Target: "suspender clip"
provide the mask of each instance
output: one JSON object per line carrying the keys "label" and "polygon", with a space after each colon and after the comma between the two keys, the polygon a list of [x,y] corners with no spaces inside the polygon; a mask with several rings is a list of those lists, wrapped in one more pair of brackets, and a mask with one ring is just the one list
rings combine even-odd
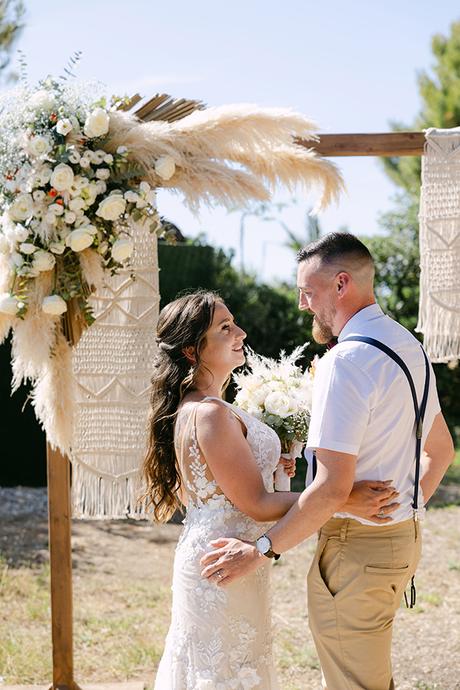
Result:
{"label": "suspender clip", "polygon": [[420,440],[422,439],[423,427],[423,420],[420,418],[418,421],[416,429],[416,438]]}

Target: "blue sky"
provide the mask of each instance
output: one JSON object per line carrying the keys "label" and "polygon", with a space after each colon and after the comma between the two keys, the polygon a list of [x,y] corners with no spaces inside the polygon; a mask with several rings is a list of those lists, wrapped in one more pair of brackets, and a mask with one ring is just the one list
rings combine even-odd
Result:
{"label": "blue sky", "polygon": [[[58,74],[74,50],[84,51],[78,72],[80,78],[98,79],[106,84],[108,93],[152,95],[158,91],[200,99],[212,106],[243,101],[266,106],[292,107],[318,122],[323,132],[367,132],[388,131],[390,120],[410,123],[420,108],[415,75],[422,69],[428,69],[433,62],[430,45],[433,33],[447,33],[451,22],[460,19],[459,1],[444,0],[436,6],[429,0],[371,2],[363,0],[315,2],[308,0],[233,0],[227,3],[212,0],[158,2],[154,0],[82,0],[72,3],[43,0],[27,0],[27,25],[18,45],[27,55],[31,82],[49,73]],[[395,189],[383,173],[378,159],[368,158],[335,159],[343,171],[348,191],[337,207],[330,209],[319,217],[325,232],[347,225],[356,234],[378,232],[378,215],[391,207]],[[249,217],[245,223],[245,262],[265,280],[291,277],[294,269],[294,256],[284,247],[285,233],[277,222],[268,223]],[[162,192],[159,197],[160,211],[179,225],[187,236],[204,232],[212,244],[235,249],[238,262],[239,215],[217,208],[194,217],[177,196]],[[302,234],[305,212],[314,199],[297,197],[296,206],[283,212],[283,221],[293,230]],[[290,198],[280,191],[277,202]]]}

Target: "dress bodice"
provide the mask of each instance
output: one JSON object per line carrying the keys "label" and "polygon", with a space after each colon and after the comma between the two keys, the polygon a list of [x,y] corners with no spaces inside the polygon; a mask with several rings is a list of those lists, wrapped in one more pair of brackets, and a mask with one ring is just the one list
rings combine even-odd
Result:
{"label": "dress bodice", "polygon": [[[240,523],[238,531],[247,534],[250,522],[256,525],[255,521],[239,511],[225,495],[221,487],[217,484],[198,444],[196,425],[196,413],[199,405],[204,401],[215,400],[224,405],[241,421],[246,429],[246,438],[260,470],[265,487],[268,492],[273,492],[273,474],[279,461],[280,453],[280,442],[276,433],[268,426],[248,413],[218,398],[207,397],[203,401],[195,404],[185,425],[181,425],[176,430],[176,453],[184,489],[187,496],[187,513],[186,524],[192,518],[201,522],[208,518],[219,523],[223,520],[228,523],[237,519]],[[260,534],[260,523],[256,531]]]}

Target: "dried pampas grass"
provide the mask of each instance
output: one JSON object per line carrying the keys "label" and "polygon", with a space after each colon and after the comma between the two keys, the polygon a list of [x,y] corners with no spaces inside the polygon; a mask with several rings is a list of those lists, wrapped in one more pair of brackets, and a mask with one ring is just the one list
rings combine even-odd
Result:
{"label": "dried pampas grass", "polygon": [[[315,152],[295,143],[295,137],[313,141],[318,138],[313,134],[316,125],[302,115],[286,109],[265,108],[249,105],[232,105],[196,111],[183,119],[170,123],[158,121],[142,123],[132,115],[120,112],[112,114],[108,150],[114,151],[121,145],[128,147],[130,160],[146,170],[146,179],[155,186],[163,186],[182,192],[188,205],[196,209],[200,203],[210,204],[219,203],[231,208],[255,200],[266,200],[277,185],[284,185],[291,190],[298,185],[306,189],[319,185],[324,189],[318,207],[324,208],[339,196],[345,185],[336,165],[317,156]],[[176,164],[176,172],[169,181],[162,180],[155,172],[154,161],[164,156],[171,156]]]}
{"label": "dried pampas grass", "polygon": [[79,258],[83,276],[90,289],[94,291],[102,289],[104,282],[104,273],[103,260],[102,256],[93,250],[85,249],[79,253]]}
{"label": "dried pampas grass", "polygon": [[57,329],[55,342],[53,348],[53,356],[48,358],[45,365],[42,369],[34,387],[32,395],[32,402],[38,419],[46,432],[47,440],[53,448],[59,448],[62,453],[69,453],[72,441],[74,401],[75,400],[74,387],[75,386],[72,369],[72,351],[61,331]]}

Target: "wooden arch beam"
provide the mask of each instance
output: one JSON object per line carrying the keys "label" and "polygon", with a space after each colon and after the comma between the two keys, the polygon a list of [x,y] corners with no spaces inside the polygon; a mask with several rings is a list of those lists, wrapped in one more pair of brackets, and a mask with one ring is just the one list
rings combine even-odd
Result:
{"label": "wooden arch beam", "polygon": [[388,157],[411,156],[422,156],[424,152],[425,136],[424,132],[393,132],[385,133],[320,134],[318,142],[298,139],[298,143],[317,152],[321,156],[329,157],[350,156],[371,156]]}

